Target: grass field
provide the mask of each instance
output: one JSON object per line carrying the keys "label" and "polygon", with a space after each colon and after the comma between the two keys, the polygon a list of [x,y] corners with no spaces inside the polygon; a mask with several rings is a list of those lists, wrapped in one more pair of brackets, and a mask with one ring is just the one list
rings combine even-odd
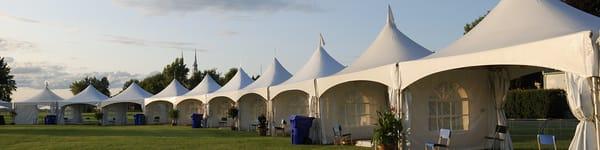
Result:
{"label": "grass field", "polygon": [[[249,132],[236,132],[225,129],[193,129],[188,126],[179,126],[175,127],[167,126],[106,126],[84,125],[64,125],[54,126],[34,125],[30,126],[20,125],[14,126],[9,125],[5,126],[0,126],[0,140],[1,149],[28,149],[32,148],[39,149],[362,149],[357,147],[349,146],[315,145],[290,145],[290,137],[261,137]],[[509,121],[511,127],[510,131],[512,135],[514,147],[516,149],[537,149],[535,137],[544,121]],[[577,121],[572,120],[550,121],[544,133],[556,135],[559,149],[567,149],[571,139]]]}

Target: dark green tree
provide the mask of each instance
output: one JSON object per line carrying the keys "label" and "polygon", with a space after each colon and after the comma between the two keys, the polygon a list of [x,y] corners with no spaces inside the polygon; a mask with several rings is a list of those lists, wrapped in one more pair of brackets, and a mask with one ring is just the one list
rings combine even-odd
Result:
{"label": "dark green tree", "polygon": [[109,89],[109,86],[110,84],[107,78],[108,77],[103,77],[100,79],[95,78],[97,77],[86,77],[81,80],[76,81],[71,84],[70,87],[71,92],[75,95],[82,91],[90,85],[91,85],[95,88],[100,92],[108,96],[111,96]]}
{"label": "dark green tree", "polygon": [[164,68],[162,73],[166,80],[167,84],[172,80],[175,78],[176,79],[180,82],[183,83],[187,83],[187,77],[189,70],[184,63],[184,59],[182,58],[176,58],[175,61],[168,65]]}
{"label": "dark green tree", "polygon": [[[140,86],[147,91],[153,94],[157,94],[158,93],[165,88],[168,84],[168,80],[167,81],[163,75],[164,74],[159,73],[145,78],[140,82]],[[167,82],[165,82],[166,80]]]}
{"label": "dark green tree", "polygon": [[224,85],[228,82],[229,82],[230,79],[234,77],[238,70],[237,68],[230,68],[228,72],[225,73],[223,77],[220,77],[218,82],[220,83],[218,84]]}
{"label": "dark green tree", "polygon": [[216,69],[211,69],[202,71],[194,72],[193,72],[190,78],[189,80],[188,78],[188,84],[187,82],[189,88],[191,89],[195,87],[204,79],[206,75],[210,75],[212,78],[218,82],[219,77],[220,79],[220,74],[216,72]]}
{"label": "dark green tree", "polygon": [[14,76],[10,74],[11,69],[8,65],[3,57],[0,57],[0,100],[6,101],[8,102],[12,101],[12,100],[11,96],[13,91],[16,91],[17,87],[16,88],[16,83],[14,79],[13,80]]}
{"label": "dark green tree", "polygon": [[126,81],[123,86],[122,89],[123,90],[127,89],[131,84],[135,83],[139,85],[140,83],[140,81],[136,79],[131,79],[127,81]]}

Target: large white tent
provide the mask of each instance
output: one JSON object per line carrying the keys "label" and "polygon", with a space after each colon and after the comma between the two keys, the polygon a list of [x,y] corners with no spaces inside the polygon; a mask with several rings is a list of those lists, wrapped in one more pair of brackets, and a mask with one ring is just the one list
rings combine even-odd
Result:
{"label": "large white tent", "polygon": [[[271,96],[271,103],[272,103],[270,115],[268,116],[272,124],[277,123],[281,120],[288,120],[291,115],[301,115],[314,117],[318,117],[318,107],[316,97],[319,93],[315,90],[316,86],[315,82],[317,78],[328,76],[336,73],[345,67],[328,54],[324,47],[325,43],[322,34],[319,37],[319,43],[309,59],[291,78],[280,84],[269,88],[269,92]],[[311,134],[313,140],[319,140],[319,135]],[[315,124],[320,121],[314,120]],[[318,130],[311,130],[315,133],[317,131]],[[313,129],[319,128],[315,126]]]}
{"label": "large white tent", "polygon": [[102,102],[100,105],[104,114],[103,122],[106,123],[118,124],[122,125],[127,124],[127,112],[130,104],[135,104],[143,108],[144,103],[144,99],[152,96],[152,94],[148,92],[143,89],[138,85],[136,83],[132,83],[129,87],[117,95],[110,98]]}
{"label": "large white tent", "polygon": [[15,124],[37,124],[38,114],[39,110],[39,106],[51,106],[50,114],[56,114],[58,111],[58,103],[64,99],[57,95],[49,89],[47,85],[41,92],[34,96],[28,99],[20,100],[13,102],[14,110],[18,115],[14,118]]}
{"label": "large white tent", "polygon": [[179,96],[183,95],[190,91],[183,86],[180,82],[175,79],[173,79],[167,87],[157,94],[151,97],[145,99],[144,102],[146,120],[148,123],[161,124],[168,123],[170,120],[168,115],[169,111],[173,110],[173,103],[177,98]]}
{"label": "large white tent", "polygon": [[[239,97],[240,90],[251,84],[253,81],[243,69],[239,68],[237,72],[223,87],[216,91],[207,95],[206,103],[208,104],[208,113],[209,111],[207,122],[208,120],[208,126],[213,127],[217,127],[222,120],[227,117],[227,113],[230,107],[234,106]],[[231,124],[231,120],[226,120],[227,124]]]}
{"label": "large white tent", "polygon": [[261,75],[257,80],[240,91],[241,96],[238,101],[238,107],[240,112],[239,121],[240,125],[240,129],[245,130],[249,129],[252,124],[257,122],[258,116],[263,115],[268,115],[267,113],[271,108],[268,100],[269,100],[271,96],[267,89],[271,86],[279,84],[290,78],[292,76],[281,64],[275,57],[272,63]]}
{"label": "large white tent", "polygon": [[[596,122],[591,93],[597,94],[599,91],[592,91],[590,80],[598,80],[598,43],[597,39],[600,26],[600,19],[569,6],[558,0],[533,0],[529,1],[515,0],[503,0],[470,32],[449,46],[423,59],[398,63],[398,68],[405,71],[400,72],[400,87],[405,93],[403,104],[407,106],[403,111],[407,114],[411,145],[416,149],[420,149],[424,142],[436,139],[438,128],[450,128],[461,134],[453,134],[452,147],[458,149],[468,149],[481,148],[485,142],[483,138],[474,138],[493,134],[495,125],[507,125],[503,107],[510,79],[518,77],[524,73],[534,72],[549,68],[567,72],[567,95],[569,104],[575,116],[581,121],[577,127],[570,149],[598,149]],[[506,139],[503,145],[505,149],[512,149],[510,135],[502,135]],[[452,112],[440,112],[439,107],[456,106]]]}
{"label": "large white tent", "polygon": [[[103,101],[109,98],[91,85],[85,88],[85,89],[74,96],[68,99],[61,101],[58,104],[60,109],[59,118],[59,123],[73,123],[78,124],[83,123],[82,113],[85,105],[90,105],[96,107],[98,107],[102,101]],[[67,117],[65,113],[68,109],[71,114]]]}
{"label": "large white tent", "polygon": [[178,123],[183,124],[191,124],[191,115],[194,113],[201,113],[205,115],[208,115],[203,101],[206,101],[206,94],[216,91],[222,87],[211,77],[208,73],[199,84],[193,89],[187,93],[179,97],[175,100],[174,104],[177,110],[179,110],[180,116]]}
{"label": "large white tent", "polygon": [[396,62],[408,61],[422,58],[433,53],[415,42],[399,31],[395,23],[391,7],[388,6],[388,14],[386,23],[379,34],[368,48],[348,67],[332,76],[317,79],[317,91],[320,91],[319,100],[322,132],[322,143],[331,143],[333,138],[333,126],[340,125],[347,132],[352,133],[352,137],[356,139],[370,139],[377,122],[377,112],[386,110],[391,107],[395,109],[398,89],[398,75],[399,70],[395,65]]}

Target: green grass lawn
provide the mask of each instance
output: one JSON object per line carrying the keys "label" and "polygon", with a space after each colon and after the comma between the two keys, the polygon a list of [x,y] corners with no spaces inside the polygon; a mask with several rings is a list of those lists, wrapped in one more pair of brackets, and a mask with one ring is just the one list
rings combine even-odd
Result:
{"label": "green grass lawn", "polygon": [[0,144],[3,150],[18,149],[147,149],[244,149],[352,149],[368,149],[350,146],[314,145],[291,145],[290,137],[261,137],[249,132],[236,132],[225,129],[193,129],[188,126],[179,126],[175,127],[167,126],[109,126],[75,125],[47,126],[40,125],[26,126],[16,125],[18,126],[0,126]]}
{"label": "green grass lawn", "polygon": [[[39,149],[155,149],[362,149],[357,147],[349,146],[315,145],[290,145],[290,137],[261,137],[249,132],[236,132],[225,129],[193,129],[188,126],[179,126],[175,127],[158,125],[158,126],[147,125],[145,126],[106,126],[84,125],[52,125],[48,126],[40,125],[8,125],[0,127],[0,143],[1,149],[28,149],[32,148]],[[514,148],[517,149],[537,149],[536,136],[545,121],[509,121],[510,131],[512,135]],[[577,121],[575,120],[558,121],[550,121],[546,127],[545,133],[555,135],[557,140],[557,145],[559,149],[567,149],[574,132]]]}

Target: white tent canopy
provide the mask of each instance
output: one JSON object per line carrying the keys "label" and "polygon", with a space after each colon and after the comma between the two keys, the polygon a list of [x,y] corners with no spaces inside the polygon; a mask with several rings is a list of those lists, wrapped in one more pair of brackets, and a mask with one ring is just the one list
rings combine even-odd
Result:
{"label": "white tent canopy", "polygon": [[131,103],[136,103],[142,105],[144,104],[144,99],[152,96],[152,94],[146,91],[137,84],[136,83],[132,83],[129,87],[117,95],[110,98],[106,100],[101,103],[101,107],[116,103],[122,103],[126,102]]}
{"label": "white tent canopy", "polygon": [[394,21],[391,7],[388,6],[387,20],[380,33],[371,44],[354,63],[334,75],[317,79],[317,91],[319,91],[319,102],[321,118],[322,140],[323,143],[331,143],[333,139],[332,128],[336,125],[341,125],[348,132],[353,133],[353,138],[370,138],[376,122],[377,115],[376,111],[382,111],[391,107],[395,108],[397,104],[399,87],[398,75],[399,69],[394,65],[398,62],[408,61],[422,58],[433,53],[415,42],[399,31]]}
{"label": "white tent canopy", "polygon": [[14,106],[13,110],[14,109],[17,114],[15,118],[15,124],[37,124],[38,112],[39,112],[38,105],[45,106],[51,106],[53,109],[50,110],[51,113],[57,113],[58,103],[64,99],[53,92],[46,86],[41,92],[34,96],[28,99],[20,100],[13,102]]}
{"label": "white tent canopy", "polygon": [[103,123],[122,124],[127,124],[127,115],[128,107],[130,103],[138,104],[140,106],[144,106],[144,99],[152,96],[152,94],[148,92],[143,89],[138,85],[136,83],[132,83],[129,87],[117,95],[108,99],[102,102],[100,106],[104,114]]}
{"label": "white tent canopy", "polygon": [[206,94],[213,92],[221,88],[221,86],[208,74],[206,74],[202,81],[193,89],[184,95],[178,97],[174,104],[179,112],[181,117],[179,117],[178,123],[185,124],[191,123],[191,117],[192,113],[200,113],[208,115],[208,111],[207,113],[203,102],[206,98]]}
{"label": "white tent canopy", "polygon": [[169,111],[174,108],[173,102],[178,98],[176,97],[183,95],[190,91],[183,86],[180,82],[175,79],[173,79],[167,87],[157,94],[149,98],[145,98],[144,104],[146,120],[149,123],[161,124],[168,123],[169,119],[169,114],[168,116]]}
{"label": "white tent canopy", "polygon": [[292,76],[280,63],[276,58],[274,58],[272,64],[261,74],[260,78],[240,91],[241,96],[238,101],[238,106],[240,113],[240,129],[244,130],[249,128],[251,124],[256,123],[258,116],[263,115],[267,115],[267,110],[271,107],[267,107],[267,103],[270,98],[268,90],[270,86],[279,84],[290,78]]}
{"label": "white tent canopy", "polygon": [[161,91],[157,94],[151,97],[145,99],[144,104],[147,105],[155,101],[167,101],[171,103],[173,103],[177,97],[178,96],[184,95],[185,93],[189,92],[189,90],[183,86],[180,82],[175,79],[173,79],[166,88]]}
{"label": "white tent canopy", "polygon": [[[569,6],[558,0],[532,0],[528,1],[512,0],[503,0],[472,30],[466,35],[449,46],[421,60],[402,62],[398,63],[398,68],[411,71],[400,71],[401,89],[410,89],[410,91],[426,91],[411,84],[425,78],[445,71],[467,67],[512,65],[541,67],[554,69],[572,73],[578,76],[589,77],[598,75],[597,62],[597,52],[594,48],[593,42],[600,27],[600,19]],[[502,97],[506,94],[505,86],[501,86],[505,79],[511,77],[514,72],[510,70],[504,70],[509,73],[500,76],[496,72],[471,74],[475,78],[481,76],[497,77],[486,82],[477,84],[487,84],[494,87],[487,97],[493,97],[494,102],[486,104],[496,109],[494,116],[484,116],[496,118],[498,124],[505,125],[506,120],[502,106],[504,102]],[[597,149],[596,145],[595,128],[582,127],[595,121],[582,120],[572,141],[570,149]],[[461,144],[455,144],[455,146],[464,148],[480,146],[480,143],[466,142],[460,139],[469,140],[457,135],[454,141]],[[471,133],[493,131],[495,124],[490,124],[472,129]],[[412,136],[412,144],[419,146],[424,141],[431,140],[432,135],[428,138]],[[572,101],[578,101],[589,100],[590,98],[570,99],[569,105],[587,109],[593,106],[577,106]],[[459,76],[450,76],[442,76],[447,80],[454,80],[458,82],[468,82]],[[421,105],[422,101],[413,101],[409,97],[406,101],[411,104],[410,108],[414,110],[413,105]],[[511,149],[511,142],[509,134],[504,144],[505,148]],[[420,114],[411,112],[411,118],[422,118],[428,114]],[[411,122],[409,126],[425,126],[416,122]],[[424,97],[414,97],[415,100],[426,98]],[[582,83],[577,81],[567,81],[571,83]],[[594,141],[594,143],[587,143],[583,141]],[[585,114],[578,117],[587,118]],[[412,132],[426,132],[413,130]],[[464,86],[476,86],[467,84]],[[568,94],[580,94],[572,92]]]}
{"label": "white tent canopy", "polygon": [[338,74],[348,73],[352,72],[359,71],[399,62],[418,59],[426,56],[432,53],[431,51],[418,44],[398,30],[398,28],[394,21],[393,13],[390,6],[388,6],[388,12],[387,21],[377,37],[365,51],[350,65],[339,73]]}
{"label": "white tent canopy", "polygon": [[[59,102],[60,109],[59,118],[60,123],[71,123],[83,123],[82,113],[84,108],[82,105],[88,105],[99,106],[102,101],[103,101],[109,98],[91,85],[85,88],[85,89],[74,96],[68,99]],[[60,119],[65,117],[65,111],[70,109],[70,115],[67,120]]]}
{"label": "white tent canopy", "polygon": [[278,85],[274,86],[270,89],[271,95],[275,96],[282,92],[292,90],[300,90],[305,92],[311,95],[314,95],[314,79],[331,75],[336,73],[345,68],[344,66],[328,54],[324,47],[323,47],[325,43],[322,35],[320,35],[319,40],[319,44],[307,62],[289,79],[282,83]]}
{"label": "white tent canopy", "polygon": [[104,95],[91,85],[87,87],[82,91],[76,95],[68,99],[59,102],[59,106],[62,107],[67,105],[76,104],[87,104],[97,106],[103,101],[108,99],[108,96]]}
{"label": "white tent canopy", "polygon": [[253,83],[254,81],[253,79],[249,77],[247,73],[241,68],[240,69],[239,67],[237,72],[223,87],[216,91],[212,93],[208,94],[208,98],[206,103],[212,99],[218,97],[226,97],[232,99],[233,101],[237,101],[240,95],[239,90],[240,90]]}
{"label": "white tent canopy", "polygon": [[199,100],[204,101],[206,94],[216,91],[221,88],[221,84],[220,86],[211,76],[207,74],[199,84],[194,88],[187,93],[177,98],[177,99],[174,104],[176,105],[182,101],[189,99],[195,99]]}

